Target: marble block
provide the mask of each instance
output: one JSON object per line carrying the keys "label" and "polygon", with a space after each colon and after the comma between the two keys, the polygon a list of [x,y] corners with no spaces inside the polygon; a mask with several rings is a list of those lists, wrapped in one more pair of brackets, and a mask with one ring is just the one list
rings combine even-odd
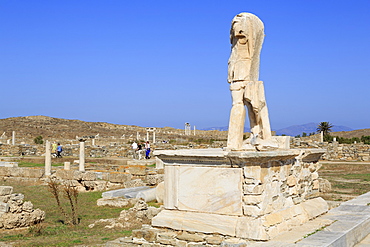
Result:
{"label": "marble block", "polygon": [[231,168],[187,167],[178,167],[179,171],[178,190],[178,209],[181,210],[214,213],[232,215],[242,215],[242,168]]}
{"label": "marble block", "polygon": [[208,167],[165,165],[165,192],[164,205],[166,209],[174,209],[190,211],[204,212],[233,215],[242,215],[242,168],[230,168]]}
{"label": "marble block", "polygon": [[103,192],[102,195],[103,198],[107,198],[122,197],[131,198],[136,197],[137,193],[144,190],[150,189],[150,187],[146,186],[140,186],[142,187],[138,187],[130,188],[120,189],[109,191]]}
{"label": "marble block", "polygon": [[153,226],[170,228],[172,229],[192,231],[208,233],[217,233],[232,236],[236,236],[236,228],[238,224],[239,217],[235,216],[220,215],[216,214],[202,213],[181,211],[171,210],[162,210],[157,216],[153,218],[152,223]]}

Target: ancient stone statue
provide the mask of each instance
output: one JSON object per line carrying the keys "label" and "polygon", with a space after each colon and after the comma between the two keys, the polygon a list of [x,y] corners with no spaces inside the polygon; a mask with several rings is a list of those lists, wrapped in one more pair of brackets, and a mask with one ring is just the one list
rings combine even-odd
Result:
{"label": "ancient stone statue", "polygon": [[[230,40],[232,45],[232,49],[228,64],[228,80],[232,97],[232,107],[230,115],[227,150],[240,150],[253,149],[262,150],[268,148],[276,148],[277,144],[272,139],[267,107],[265,99],[263,81],[258,81],[259,73],[260,53],[264,37],[264,26],[261,20],[255,15],[248,13],[242,13],[235,16],[232,22],[230,34]],[[243,136],[246,110],[245,105],[248,110],[249,121],[250,123],[251,137],[243,143]]]}

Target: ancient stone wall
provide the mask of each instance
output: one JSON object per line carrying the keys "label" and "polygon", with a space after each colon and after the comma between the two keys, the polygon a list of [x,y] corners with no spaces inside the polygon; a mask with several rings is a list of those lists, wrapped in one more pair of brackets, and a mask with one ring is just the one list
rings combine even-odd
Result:
{"label": "ancient stone wall", "polygon": [[321,159],[327,160],[331,160],[354,161],[370,161],[370,145],[365,144],[361,143],[353,144],[340,144],[337,142],[328,143],[326,142],[306,141],[302,141],[298,138],[294,138],[291,144],[291,148],[319,148],[327,150]]}
{"label": "ancient stone wall", "polygon": [[[91,157],[95,158],[104,157],[126,157],[133,154],[131,153],[130,145],[126,144],[114,144],[107,146],[85,146],[85,151],[86,157]],[[4,144],[0,144],[0,156],[40,156],[44,155],[45,151],[45,147],[42,145],[30,145],[24,144],[16,145]],[[62,156],[79,157],[79,144],[65,144],[63,148]]]}
{"label": "ancient stone wall", "polygon": [[[117,188],[128,188],[148,185],[149,186],[154,186],[163,181],[164,179],[163,169],[156,169],[152,167],[147,167],[144,165],[132,165],[128,166],[121,166],[117,172],[89,171],[84,172],[75,170],[65,170],[58,168],[51,176],[62,182],[69,181],[69,184],[81,191],[102,191]],[[41,183],[45,182],[44,168],[30,168],[8,167],[0,167],[0,178],[6,181],[21,182],[26,182]]]}
{"label": "ancient stone wall", "polygon": [[[327,209],[321,198],[310,200],[309,199],[319,196],[320,185],[318,171],[321,165],[317,162],[306,162],[299,158],[294,161],[287,160],[284,164],[277,164],[270,162],[262,166],[259,165],[243,167],[244,177],[243,189],[244,193],[243,200],[243,207],[244,215],[252,218],[248,220],[254,224],[259,224],[263,226],[260,230],[252,233],[249,231],[245,231],[245,235],[240,236],[244,238],[255,239],[270,239],[278,234],[315,217],[319,214],[324,213]],[[313,207],[317,207],[318,214],[312,212]]]}

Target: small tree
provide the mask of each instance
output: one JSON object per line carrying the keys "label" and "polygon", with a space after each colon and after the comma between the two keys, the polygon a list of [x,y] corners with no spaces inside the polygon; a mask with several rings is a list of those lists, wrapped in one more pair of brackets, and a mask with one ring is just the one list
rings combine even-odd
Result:
{"label": "small tree", "polygon": [[307,133],[303,132],[302,135],[302,137],[306,137],[307,135]]}
{"label": "small tree", "polygon": [[43,142],[43,138],[40,134],[40,136],[38,136],[35,138],[34,139],[34,143],[37,144],[43,144],[44,140]]}

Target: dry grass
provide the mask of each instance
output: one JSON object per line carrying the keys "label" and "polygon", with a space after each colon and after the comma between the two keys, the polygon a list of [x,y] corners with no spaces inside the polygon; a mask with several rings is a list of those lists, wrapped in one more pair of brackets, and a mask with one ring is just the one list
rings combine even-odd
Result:
{"label": "dry grass", "polygon": [[330,200],[345,201],[370,191],[370,163],[356,162],[350,162],[344,163],[324,163],[319,172],[320,177],[327,179],[331,182],[332,186],[332,190],[330,193],[326,193],[321,196],[325,199]]}
{"label": "dry grass", "polygon": [[[47,213],[45,221],[42,225],[33,227],[29,229],[5,231],[0,229],[0,242],[12,243],[16,246],[73,246],[77,245],[90,246],[98,246],[120,237],[131,234],[131,230],[113,229],[108,229],[100,227],[88,228],[88,225],[99,219],[112,218],[117,218],[122,209],[118,208],[102,207],[98,207],[96,204],[97,199],[101,198],[101,192],[79,193],[79,209],[78,216],[81,222],[77,225],[67,225],[63,224],[63,216],[60,212],[56,203],[50,192],[47,190],[47,186],[36,185],[28,185],[28,186],[17,184],[0,182],[0,185],[9,185],[14,187],[14,192],[25,194],[25,200],[29,200],[34,204],[34,208],[39,208]],[[63,201],[65,208],[69,206],[67,201]]]}

